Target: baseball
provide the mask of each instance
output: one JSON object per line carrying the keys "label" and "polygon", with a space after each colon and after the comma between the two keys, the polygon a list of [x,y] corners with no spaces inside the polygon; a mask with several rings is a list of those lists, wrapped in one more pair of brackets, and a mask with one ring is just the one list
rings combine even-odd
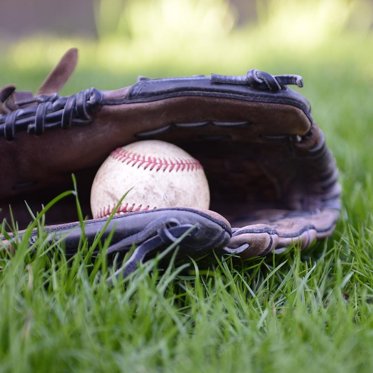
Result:
{"label": "baseball", "polygon": [[94,179],[91,191],[91,210],[94,218],[100,218],[109,216],[117,206],[119,201],[123,199],[116,213],[124,213],[149,210],[159,208],[182,207],[209,209],[210,196],[208,184],[203,168],[200,163],[186,152],[175,145],[166,142],[155,140],[137,142],[115,149],[100,167]]}

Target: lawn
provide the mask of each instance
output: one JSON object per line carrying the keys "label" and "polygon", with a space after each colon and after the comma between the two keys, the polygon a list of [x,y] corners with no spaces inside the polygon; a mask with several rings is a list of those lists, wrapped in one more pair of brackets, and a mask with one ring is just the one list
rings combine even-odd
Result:
{"label": "lawn", "polygon": [[[105,47],[82,47],[82,64],[63,92],[69,93],[92,86],[103,89],[117,88],[135,81],[135,75],[162,76],[206,73],[210,72],[240,74],[253,67],[275,73],[294,73],[304,75],[305,87],[300,91],[311,101],[314,117],[324,132],[338,163],[343,189],[343,207],[341,217],[333,237],[304,253],[294,249],[283,255],[255,259],[234,265],[228,257],[208,270],[201,270],[192,262],[187,271],[170,266],[164,273],[156,270],[156,262],[149,263],[124,282],[108,287],[103,276],[108,270],[103,255],[93,266],[89,259],[89,248],[80,252],[68,266],[63,254],[54,247],[54,255],[46,255],[47,248],[41,240],[35,253],[22,243],[13,257],[1,251],[0,266],[0,372],[228,372],[373,372],[373,166],[373,114],[372,95],[373,89],[372,36],[347,34],[301,50],[270,46],[267,51],[259,41],[240,49],[246,43],[238,37],[218,51],[212,48],[204,54],[175,60],[158,56],[153,65],[147,60],[111,64],[108,59],[93,64],[94,56],[100,56]],[[49,60],[36,59],[34,63],[22,59],[22,46],[8,50],[1,62],[0,86],[14,81],[19,88],[35,90],[66,44],[65,40]],[[35,41],[34,55],[40,52],[44,42]],[[136,53],[136,47],[127,52]],[[231,58],[225,56],[231,50]]]}

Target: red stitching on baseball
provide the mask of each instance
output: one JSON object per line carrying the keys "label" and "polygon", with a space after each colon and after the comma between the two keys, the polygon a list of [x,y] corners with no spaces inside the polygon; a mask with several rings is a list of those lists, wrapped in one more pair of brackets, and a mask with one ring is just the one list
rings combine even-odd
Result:
{"label": "red stitching on baseball", "polygon": [[[151,209],[156,209],[156,207],[152,207],[152,208],[148,205],[144,206],[144,208],[142,204],[138,205],[133,204],[125,203],[118,208],[114,215],[116,216],[120,214],[121,213],[125,213],[143,211],[147,211]],[[95,218],[102,218],[110,216],[113,211],[115,207],[115,206],[108,205],[100,209],[98,213]]]}
{"label": "red stitching on baseball", "polygon": [[152,156],[147,156],[137,153],[121,148],[117,148],[111,153],[111,157],[115,159],[132,167],[138,166],[138,168],[142,167],[144,170],[149,169],[151,172],[154,168],[156,172],[160,171],[164,172],[168,170],[169,172],[174,171],[176,172],[181,171],[194,171],[202,168],[201,164],[197,160],[193,159],[172,159],[160,158]]}

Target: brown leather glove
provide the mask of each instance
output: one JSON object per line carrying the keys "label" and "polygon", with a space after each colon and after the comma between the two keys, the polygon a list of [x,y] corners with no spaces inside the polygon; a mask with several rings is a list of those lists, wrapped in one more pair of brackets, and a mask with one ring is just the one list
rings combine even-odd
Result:
{"label": "brown leather glove", "polygon": [[[205,170],[211,190],[211,211],[176,208],[132,213],[113,219],[116,224],[109,227],[119,232],[113,238],[111,251],[126,251],[133,244],[146,246],[152,253],[175,241],[188,253],[218,249],[222,252],[248,257],[281,251],[290,245],[296,244],[303,248],[308,247],[313,241],[327,237],[333,232],[340,209],[340,189],[334,158],[326,147],[322,133],[311,117],[309,105],[305,98],[287,86],[295,84],[302,87],[302,78],[294,75],[275,76],[253,69],[243,76],[228,76],[218,75],[165,79],[140,78],[134,85],[111,91],[87,89],[68,97],[61,97],[57,93],[75,68],[78,53],[74,48],[66,53],[59,64],[48,77],[36,95],[16,91],[12,85],[0,90],[0,159],[3,176],[0,184],[1,218],[9,219],[9,205],[20,227],[24,227],[32,220],[28,208],[36,212],[53,197],[71,187],[72,173],[76,175],[79,195],[90,237],[94,237],[105,224],[105,220],[90,220],[89,198],[92,181],[96,171],[107,156],[117,147],[140,140],[157,139],[176,144],[201,162]],[[74,198],[67,198],[48,211],[46,218],[47,224],[60,224],[46,229],[56,237],[64,236],[70,251],[77,247],[82,228],[75,222],[77,218]],[[148,254],[144,248],[137,260],[144,260]]]}

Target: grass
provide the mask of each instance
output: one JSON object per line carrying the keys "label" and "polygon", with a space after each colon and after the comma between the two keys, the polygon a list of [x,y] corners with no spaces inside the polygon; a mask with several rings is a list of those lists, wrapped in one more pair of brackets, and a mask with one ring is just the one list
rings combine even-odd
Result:
{"label": "grass", "polygon": [[[371,352],[373,334],[371,258],[358,247],[347,250],[341,243],[325,246],[316,258],[302,258],[297,252],[279,259],[255,260],[235,270],[229,261],[222,262],[214,271],[184,275],[170,267],[165,273],[149,275],[149,266],[142,269],[124,283],[117,282],[112,289],[108,287],[103,276],[94,275],[82,256],[77,257],[69,267],[61,254],[56,254],[51,257],[45,256],[45,246],[39,243],[37,251],[31,255],[26,245],[21,246],[12,260],[2,258],[1,290],[0,355],[3,371],[73,372],[88,371],[122,371],[126,372],[161,371],[176,372],[205,371],[209,372],[250,371],[270,372],[275,370],[334,371],[342,372],[369,371],[373,363]],[[107,270],[102,260],[97,265],[98,269]]]}
{"label": "grass", "polygon": [[[68,264],[61,251],[50,247],[41,239],[31,248],[23,241],[13,257],[1,251],[0,266],[0,372],[177,372],[347,372],[371,372],[373,368],[373,161],[371,153],[373,107],[371,101],[373,73],[369,57],[373,42],[371,37],[344,35],[340,38],[327,40],[313,49],[291,54],[289,50],[272,48],[265,53],[257,43],[256,53],[244,48],[231,62],[221,65],[209,58],[195,73],[206,72],[207,65],[215,72],[243,73],[243,68],[257,67],[274,73],[293,72],[305,76],[305,86],[301,92],[312,102],[314,116],[324,131],[339,165],[343,187],[343,211],[335,233],[332,238],[305,253],[293,250],[281,256],[255,259],[234,266],[230,259],[223,259],[213,268],[203,271],[192,263],[188,272],[169,267],[165,272],[152,271],[156,263],[149,263],[127,280],[108,287],[105,280],[110,273],[103,256],[94,265],[86,258],[86,248]],[[134,80],[134,65],[127,77],[119,67],[116,72],[103,65],[95,67],[84,60],[84,52],[91,56],[92,50],[83,50],[83,67],[78,69],[74,82],[67,86],[65,93],[93,85],[102,88],[114,88]],[[2,64],[1,85],[14,79],[20,88],[35,89],[49,66],[12,65],[12,54]],[[160,63],[150,66],[140,62],[136,74],[159,76],[173,72],[182,74],[196,66]]]}

